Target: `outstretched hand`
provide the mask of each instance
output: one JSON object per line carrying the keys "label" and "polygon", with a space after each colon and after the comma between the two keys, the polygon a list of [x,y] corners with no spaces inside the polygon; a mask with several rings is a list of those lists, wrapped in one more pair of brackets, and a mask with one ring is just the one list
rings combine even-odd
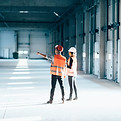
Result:
{"label": "outstretched hand", "polygon": [[35,54],[40,55],[40,53],[38,52]]}
{"label": "outstretched hand", "polygon": [[43,54],[39,52],[37,52],[37,55],[41,55],[42,57],[46,58],[46,55]]}

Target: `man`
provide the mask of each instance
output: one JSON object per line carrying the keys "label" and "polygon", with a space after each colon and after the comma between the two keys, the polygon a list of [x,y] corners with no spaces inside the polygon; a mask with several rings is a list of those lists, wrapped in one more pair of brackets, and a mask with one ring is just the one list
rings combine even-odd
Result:
{"label": "man", "polygon": [[51,87],[50,96],[50,100],[46,103],[52,104],[53,102],[54,93],[57,80],[58,80],[61,90],[62,96],[62,103],[64,103],[64,89],[63,82],[63,78],[65,75],[66,58],[65,57],[61,55],[62,50],[63,52],[63,47],[60,45],[56,45],[55,48],[55,54],[53,59],[49,58],[45,55],[38,52],[36,53],[39,55],[44,56],[42,57],[49,59],[47,60],[51,60],[51,64],[50,73],[52,75],[51,78]]}

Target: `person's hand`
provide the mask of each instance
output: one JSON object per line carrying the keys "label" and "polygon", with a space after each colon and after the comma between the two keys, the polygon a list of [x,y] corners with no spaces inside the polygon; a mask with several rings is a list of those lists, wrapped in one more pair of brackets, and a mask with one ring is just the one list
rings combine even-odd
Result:
{"label": "person's hand", "polygon": [[39,52],[37,52],[37,55],[41,55],[42,57],[46,58],[46,55],[43,54]]}
{"label": "person's hand", "polygon": [[38,52],[35,54],[39,55],[41,53]]}

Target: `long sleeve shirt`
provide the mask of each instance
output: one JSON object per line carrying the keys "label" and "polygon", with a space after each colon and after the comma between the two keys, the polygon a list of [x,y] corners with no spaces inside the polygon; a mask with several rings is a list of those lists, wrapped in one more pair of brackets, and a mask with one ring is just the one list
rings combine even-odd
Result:
{"label": "long sleeve shirt", "polygon": [[54,63],[54,57],[52,56],[46,56],[46,59],[50,61],[52,63]]}
{"label": "long sleeve shirt", "polygon": [[70,56],[70,62],[68,66],[67,64],[67,68],[70,68],[71,69],[73,61],[73,60]]}

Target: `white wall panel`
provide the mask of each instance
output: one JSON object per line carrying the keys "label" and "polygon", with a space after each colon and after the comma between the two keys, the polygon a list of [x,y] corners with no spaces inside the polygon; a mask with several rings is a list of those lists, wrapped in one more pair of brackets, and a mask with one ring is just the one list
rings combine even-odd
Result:
{"label": "white wall panel", "polygon": [[46,45],[47,37],[45,36],[45,32],[38,32],[34,31],[36,32],[31,32],[30,37],[30,58],[40,58],[41,56],[36,55],[36,51],[37,53],[38,51],[42,53],[46,54]]}
{"label": "white wall panel", "polygon": [[27,31],[20,31],[18,32],[19,36],[18,34],[19,38],[19,43],[29,43],[29,38],[28,40],[29,34],[31,32]]}
{"label": "white wall panel", "polygon": [[0,48],[0,57],[4,57],[4,49],[2,48]]}
{"label": "white wall panel", "polygon": [[86,72],[86,53],[85,48],[85,44],[83,44],[83,56],[82,54],[83,58],[83,71]]}
{"label": "white wall panel", "polygon": [[16,45],[15,38],[15,32],[13,31],[1,31],[0,34],[0,57],[7,58],[13,58],[13,57],[12,53],[15,52]]}
{"label": "white wall panel", "polygon": [[[28,58],[29,57],[29,41],[30,37],[29,39],[30,33],[29,31],[19,31],[18,34],[18,48],[19,58]],[[23,52],[27,51],[28,53],[26,54]]]}
{"label": "white wall panel", "polygon": [[110,79],[111,81],[112,77],[112,41],[107,41],[107,47],[106,60],[106,71],[107,79]]}
{"label": "white wall panel", "polygon": [[119,38],[118,43],[118,78],[117,80],[120,84],[121,80],[118,80],[121,79],[120,75],[121,69],[121,61],[120,63],[121,57],[121,50],[120,52],[121,48],[120,50],[121,46],[120,43],[121,45],[121,40]]}
{"label": "white wall panel", "polygon": [[9,58],[9,50],[10,49],[6,48],[4,50],[4,58]]}
{"label": "white wall panel", "polygon": [[95,45],[94,49],[95,47],[94,54],[94,58],[93,63],[94,61],[93,65],[94,69],[94,74],[97,75],[99,74],[99,42],[95,42],[95,43],[94,47]]}

